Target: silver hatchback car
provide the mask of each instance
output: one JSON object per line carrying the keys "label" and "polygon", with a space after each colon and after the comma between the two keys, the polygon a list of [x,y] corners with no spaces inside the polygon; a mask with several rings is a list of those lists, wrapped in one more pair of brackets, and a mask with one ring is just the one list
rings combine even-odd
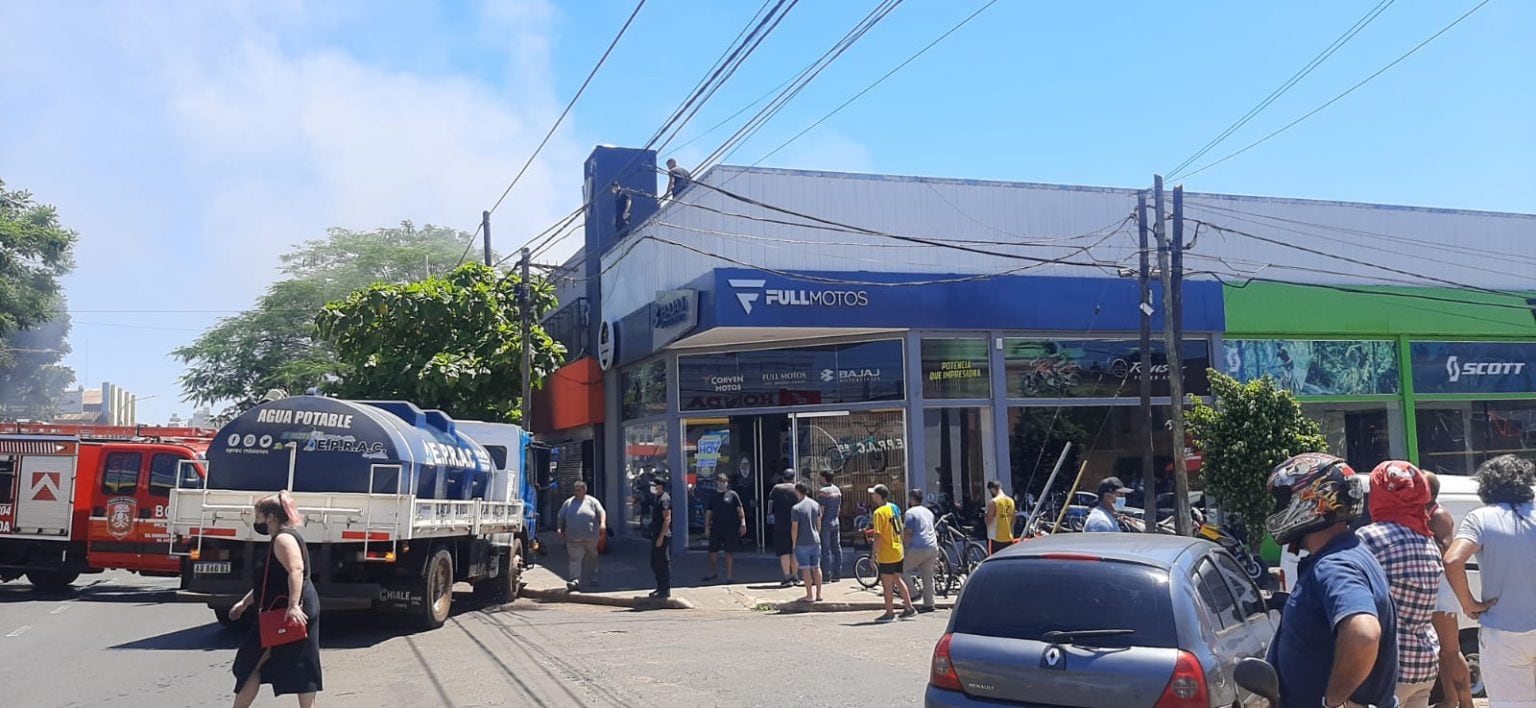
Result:
{"label": "silver hatchback car", "polygon": [[965,585],[946,632],[935,647],[925,702],[929,707],[1018,705],[1120,708],[1185,708],[1263,704],[1237,687],[1232,672],[1242,657],[1263,657],[1276,631],[1278,613],[1273,614],[1256,586],[1227,551],[1203,539],[1131,533],[1073,533],[1021,543],[985,560]]}

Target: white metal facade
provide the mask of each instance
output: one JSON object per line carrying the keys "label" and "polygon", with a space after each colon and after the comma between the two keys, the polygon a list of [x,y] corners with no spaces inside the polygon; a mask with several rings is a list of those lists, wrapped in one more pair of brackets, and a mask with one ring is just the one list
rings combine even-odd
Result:
{"label": "white metal facade", "polygon": [[[721,166],[710,171],[679,201],[664,203],[659,213],[603,255],[602,298],[605,317],[621,316],[651,303],[657,291],[681,287],[719,266],[789,271],[835,271],[854,281],[858,272],[965,274],[998,273],[1113,277],[1116,265],[1136,265],[1135,190]],[[1251,276],[1300,283],[1447,286],[1444,281],[1499,290],[1536,290],[1536,215],[1196,193],[1185,195],[1188,277],[1240,282]],[[734,199],[704,185],[712,185],[765,204],[884,233],[953,242],[957,246],[1029,257],[1098,264],[1094,267],[1038,263],[1011,257],[906,243],[885,236],[816,227],[809,220]],[[1293,246],[1289,247],[1198,225],[1196,220]]]}

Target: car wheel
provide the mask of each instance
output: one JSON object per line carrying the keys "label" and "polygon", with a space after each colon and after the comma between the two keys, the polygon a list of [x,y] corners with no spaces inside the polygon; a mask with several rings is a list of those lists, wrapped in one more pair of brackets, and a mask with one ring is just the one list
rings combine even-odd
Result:
{"label": "car wheel", "polygon": [[1460,635],[1460,647],[1469,667],[1471,690],[1474,697],[1481,698],[1486,697],[1486,689],[1480,672],[1480,654],[1478,633],[1476,629],[1465,629]]}

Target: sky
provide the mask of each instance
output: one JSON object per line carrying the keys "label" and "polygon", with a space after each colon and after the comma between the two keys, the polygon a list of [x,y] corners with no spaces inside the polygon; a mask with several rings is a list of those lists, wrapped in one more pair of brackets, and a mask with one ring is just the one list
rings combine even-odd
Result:
{"label": "sky", "polygon": [[[88,387],[108,380],[138,395],[141,422],[191,413],[177,381],[182,366],[170,354],[220,318],[248,308],[275,277],[278,255],[334,226],[362,230],[412,221],[472,230],[541,139],[634,6],[633,0],[325,1],[283,0],[193,3],[0,0],[0,179],[58,207],[66,225],[80,232],[76,270],[65,282],[74,325],[69,363]],[[1373,8],[1378,2],[1233,3],[1214,0],[1168,3],[1000,1],[912,64],[761,164],[781,167],[1129,187],[1145,186],[1220,133]],[[1191,190],[1536,213],[1536,2],[1494,0],[1423,49],[1323,111],[1244,154],[1181,182]],[[648,0],[601,72],[494,218],[495,248],[508,253],[581,202],[581,164],[594,144],[643,145],[760,7],[756,1]],[[907,0],[726,161],[751,165],[983,5],[981,0]],[[1346,45],[1196,165],[1235,151],[1333,98],[1450,23],[1480,0],[1397,0]],[[669,155],[695,165],[737,125],[704,132],[808,65],[877,4],[872,0],[804,0],[686,129]],[[572,238],[545,257],[555,261],[576,249]]]}

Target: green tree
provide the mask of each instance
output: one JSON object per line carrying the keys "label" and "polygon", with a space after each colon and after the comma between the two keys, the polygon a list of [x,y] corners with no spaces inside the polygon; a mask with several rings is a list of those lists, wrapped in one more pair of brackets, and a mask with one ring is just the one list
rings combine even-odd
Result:
{"label": "green tree", "polygon": [[[326,306],[316,319],[319,334],[334,345],[340,364],[340,380],[327,388],[343,397],[394,398],[412,401],[425,408],[440,408],[457,417],[517,422],[521,398],[521,309],[519,305],[520,278],[479,264],[467,264],[443,276],[403,285],[374,285]],[[532,374],[537,383],[563,363],[564,349],[537,324],[556,304],[553,288],[546,280],[534,280],[530,289]]]}
{"label": "green tree", "polygon": [[315,338],[314,317],[327,303],[375,283],[398,283],[420,279],[452,266],[463,253],[468,234],[430,225],[419,229],[407,220],[398,227],[362,232],[330,228],[325,239],[309,240],[281,258],[284,279],[272,284],[253,309],[220,321],[194,342],[173,352],[188,367],[181,378],[186,400],[207,406],[230,401],[237,410],[252,406],[268,391],[277,387],[294,393],[321,386],[340,366],[329,343]]}
{"label": "green tree", "polygon": [[1269,474],[1277,464],[1297,454],[1327,451],[1327,442],[1317,422],[1305,417],[1294,394],[1278,387],[1268,375],[1245,384],[1212,368],[1209,372],[1210,387],[1215,400],[1214,406],[1195,399],[1187,417],[1187,432],[1203,454],[1202,471],[1207,489],[1215,498],[1220,508],[1249,521],[1250,541],[1256,549],[1263,537],[1254,521],[1263,519],[1273,506],[1266,487]]}
{"label": "green tree", "polygon": [[56,208],[35,202],[31,193],[23,190],[8,190],[0,179],[0,414],[40,418],[52,414],[65,387],[73,380],[73,373],[58,363],[68,351],[69,319],[64,314],[60,279],[73,269],[73,248],[79,236],[61,225]]}

